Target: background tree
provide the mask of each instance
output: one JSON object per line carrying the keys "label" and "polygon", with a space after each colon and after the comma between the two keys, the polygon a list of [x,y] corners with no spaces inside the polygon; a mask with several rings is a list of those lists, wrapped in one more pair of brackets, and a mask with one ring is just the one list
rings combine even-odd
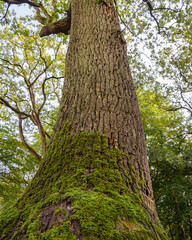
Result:
{"label": "background tree", "polygon": [[[139,237],[144,239],[147,237],[152,239],[157,238],[167,239],[159,224],[154,207],[150,176],[145,147],[143,129],[136,96],[128,64],[125,41],[121,34],[118,17],[112,2],[80,1],[73,0],[71,4],[71,18],[70,39],[66,61],[65,83],[63,91],[63,97],[56,125],[49,149],[45,159],[23,197],[12,210],[16,212],[18,221],[3,222],[3,239],[35,237],[53,238],[61,236],[65,239],[69,238],[122,239]],[[70,8],[67,15],[70,20]],[[24,220],[23,215],[30,216]],[[51,213],[47,219],[47,211]],[[52,25],[48,24],[49,31]],[[54,212],[59,207],[58,213]],[[52,216],[57,216],[53,221]],[[31,211],[32,205],[35,210]],[[68,215],[66,220],[65,213]]]}
{"label": "background tree", "polygon": [[30,182],[31,178],[35,173],[37,169],[38,164],[37,160],[24,150],[21,143],[19,142],[15,133],[12,127],[8,127],[4,125],[0,129],[0,163],[1,167],[0,174],[0,194],[1,204],[3,207],[6,203],[8,205],[14,202],[19,197],[20,197],[26,187]]}
{"label": "background tree", "polygon": [[[161,221],[168,232],[171,239],[191,239],[191,214],[192,210],[191,205],[192,196],[191,185],[192,180],[191,175],[191,124],[182,114],[174,111],[166,111],[159,107],[156,101],[157,96],[148,90],[146,91],[138,91],[138,96],[146,137],[146,142],[151,170],[151,174],[157,210]],[[165,101],[164,96],[161,100]],[[168,101],[167,106],[170,105]],[[159,95],[158,99],[161,99]]]}
{"label": "background tree", "polygon": [[[60,65],[60,58],[63,54],[61,45],[66,39],[58,41],[55,37],[40,41],[38,36],[32,33],[25,27],[22,24],[15,21],[17,31],[12,31],[6,28],[1,31],[1,39],[9,39],[1,45],[1,53],[0,62],[1,70],[0,82],[1,86],[0,99],[0,103],[4,105],[10,111],[14,112],[18,119],[18,125],[20,138],[23,145],[40,161],[45,154],[47,147],[47,143],[50,136],[50,127],[52,124],[51,116],[58,106],[60,100],[61,82],[57,80],[63,79],[64,69]],[[33,136],[37,131],[41,139],[40,144],[42,145],[36,149],[32,148],[25,138],[24,133],[25,132],[33,138]],[[23,129],[24,124],[29,126]]]}
{"label": "background tree", "polygon": [[22,24],[21,20],[13,19],[13,27],[1,29],[1,33],[0,37],[2,42],[0,50],[1,55],[0,60],[0,87],[1,85],[0,95],[1,109],[0,107],[1,135],[2,139],[1,144],[2,153],[0,161],[1,169],[0,179],[1,183],[1,190],[0,194],[2,206],[8,204],[19,196],[20,196],[34,175],[38,167],[37,159],[39,162],[45,153],[46,148],[56,117],[61,94],[61,90],[63,83],[64,67],[61,64],[61,57],[66,53],[61,44],[66,42],[66,37],[57,41],[57,37],[50,37],[41,41],[37,33],[30,31],[24,26],[28,19],[22,18]]}

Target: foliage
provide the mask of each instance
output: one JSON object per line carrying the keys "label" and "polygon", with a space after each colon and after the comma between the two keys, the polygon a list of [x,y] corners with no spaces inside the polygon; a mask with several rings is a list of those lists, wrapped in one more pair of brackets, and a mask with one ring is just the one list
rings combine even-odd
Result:
{"label": "foliage", "polygon": [[4,125],[0,127],[0,164],[1,168],[0,173],[0,193],[1,207],[5,205],[5,204],[9,205],[9,204],[14,202],[18,197],[20,197],[26,187],[29,183],[31,178],[35,174],[38,164],[37,160],[24,150],[22,144],[18,140],[12,128]]}
{"label": "foliage", "polygon": [[191,25],[192,17],[191,13],[192,11],[192,7],[189,1],[186,1],[186,6],[182,10],[177,17],[176,21],[171,28],[173,32],[169,39],[165,42],[167,44],[163,47],[160,47],[157,52],[158,52],[159,59],[154,54],[153,58],[156,65],[159,73],[163,79],[165,79],[167,83],[162,84],[157,86],[157,91],[160,92],[161,91],[170,101],[170,106],[166,106],[165,102],[161,102],[163,107],[169,110],[174,110],[183,109],[187,111],[191,114],[192,112],[192,100],[191,96],[192,88],[192,51],[191,47],[192,39],[192,29]]}
{"label": "foliage", "polygon": [[[181,113],[169,112],[172,110],[185,109],[191,113],[192,109],[191,95],[192,85],[191,66],[192,60],[191,43],[192,39],[191,28],[191,16],[192,7],[189,0],[181,1],[175,0],[169,1],[146,1],[124,0],[115,0],[116,5],[122,25],[123,32],[128,44],[128,52],[133,76],[137,88],[144,125],[149,158],[151,165],[153,185],[159,215],[163,223],[169,232],[172,239],[188,239],[191,231],[191,191],[190,187],[191,183],[191,126],[190,124],[191,118],[186,119]],[[10,12],[7,16],[7,22],[11,22],[11,27],[1,30],[1,40],[7,39],[9,40],[0,51],[10,61],[12,58],[14,64],[21,63],[26,60],[25,56],[21,52],[24,46],[30,60],[29,66],[33,66],[41,59],[40,65],[37,69],[42,71],[44,63],[43,58],[39,58],[38,47],[44,48],[44,52],[49,53],[45,48],[49,48],[60,39],[52,37],[47,39],[40,40],[32,31],[34,23],[28,24],[30,18],[26,17],[17,23],[15,15]],[[29,112],[30,108],[26,101],[26,91],[23,90],[23,83],[16,78],[17,72],[15,68],[9,69],[11,64],[5,64],[5,60],[2,64],[1,77],[3,94],[9,97],[22,107],[22,111]],[[43,6],[47,11],[48,15],[41,13],[41,17],[48,21],[47,16],[51,16],[51,22],[55,21],[63,17],[63,14],[68,8],[70,1],[65,1],[59,0],[55,5],[55,1],[42,1]],[[54,124],[55,112],[49,120],[48,125],[45,122],[50,114],[55,108],[54,104],[50,106],[51,100],[56,99],[52,94],[49,103],[49,107],[45,107],[42,112],[41,118],[44,123],[44,127],[50,134],[52,129],[47,126]],[[32,142],[37,141],[37,129],[28,131],[29,123],[25,120],[26,127],[24,128],[29,140],[29,135]],[[41,104],[44,96],[38,92],[42,89],[42,80],[36,85],[37,101],[38,108]],[[50,66],[50,72],[58,73],[63,68],[57,61]],[[48,94],[53,92],[48,80],[46,84]],[[6,9],[0,2],[0,10],[4,14]],[[34,17],[37,16],[39,13],[35,10]],[[16,47],[20,49],[19,51],[12,51]],[[6,26],[5,18],[1,23]],[[18,55],[14,58],[12,52]],[[9,89],[8,94],[4,86]],[[19,171],[19,177],[23,176]],[[23,23],[27,23],[26,28]],[[38,43],[34,45],[34,40]],[[50,62],[50,57],[46,61]],[[3,133],[9,138],[7,133]],[[61,54],[60,59],[64,57]],[[6,115],[3,109],[3,115]],[[14,157],[12,166],[14,166]],[[15,92],[18,93],[16,98]],[[40,153],[40,149],[36,150]]]}
{"label": "foliage", "polygon": [[[0,38],[1,42],[0,53],[0,103],[1,141],[0,145],[1,153],[0,164],[2,169],[0,178],[1,184],[0,196],[2,200],[2,205],[9,203],[18,197],[23,191],[28,184],[38,167],[36,155],[30,155],[31,149],[40,156],[42,156],[42,141],[39,125],[46,133],[46,143],[52,131],[56,119],[57,111],[60,99],[64,70],[63,56],[66,50],[60,45],[68,40],[67,38],[51,37],[41,40],[35,32],[28,29],[24,23],[24,19],[17,22],[15,18],[13,22],[14,28],[8,28],[0,29]],[[21,128],[18,128],[19,124],[19,116],[22,120]],[[22,135],[24,140],[18,138]],[[20,143],[24,143],[24,146]]]}
{"label": "foliage", "polygon": [[[24,129],[27,134],[33,136],[33,134],[38,132],[41,137],[42,147],[38,150],[39,155],[43,149],[43,154],[45,154],[46,147],[42,146],[46,144],[46,137],[49,136],[51,130],[50,126],[53,122],[49,113],[50,112],[55,112],[58,105],[58,101],[60,100],[61,85],[61,79],[63,82],[64,67],[61,59],[64,53],[64,50],[61,46],[64,40],[60,40],[56,37],[40,40],[36,33],[33,33],[20,22],[15,22],[15,30],[11,31],[7,28],[1,29],[1,41],[5,38],[9,40],[2,42],[0,50],[1,55],[0,60],[1,71],[0,80],[1,89],[0,94],[0,102],[16,114],[19,119],[31,126],[29,131],[27,131],[27,127]],[[24,135],[21,124],[20,134]],[[23,139],[23,141],[26,148],[28,146]]]}
{"label": "foliage", "polygon": [[156,95],[148,90],[145,92],[138,92],[138,97],[140,102],[140,106],[146,137],[146,142],[148,151],[148,155],[151,169],[151,174],[157,209],[160,219],[170,235],[171,239],[190,239],[191,234],[192,198],[192,192],[191,188],[192,182],[192,170],[191,163],[192,155],[191,126],[189,122],[185,122],[184,116],[176,112],[168,111],[159,108],[156,102]]}

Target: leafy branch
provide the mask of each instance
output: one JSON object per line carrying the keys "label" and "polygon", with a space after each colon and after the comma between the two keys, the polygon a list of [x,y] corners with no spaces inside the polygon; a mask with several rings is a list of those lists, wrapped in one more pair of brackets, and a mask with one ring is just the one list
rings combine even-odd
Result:
{"label": "leafy branch", "polygon": [[[18,5],[25,4],[25,3],[33,7],[34,7],[35,11],[36,11],[36,15],[35,19],[44,26],[42,28],[40,32],[40,37],[48,36],[49,35],[54,34],[63,33],[66,35],[70,34],[69,33],[71,22],[71,10],[70,6],[67,12],[67,17],[66,17],[55,22],[52,21],[53,17],[53,16],[50,15],[44,6],[40,3],[38,4],[33,1],[25,0],[2,0],[3,2],[8,3],[8,5],[5,13],[1,19],[0,20],[6,19],[6,18],[10,5]],[[58,10],[56,7],[56,5],[55,1],[52,1],[52,5],[55,12],[59,11]]]}
{"label": "leafy branch", "polygon": [[[46,90],[46,82],[49,81],[54,82],[54,80],[59,80],[63,78],[62,76],[55,76],[55,71],[53,66],[59,57],[58,53],[60,48],[60,41],[53,49],[54,52],[52,60],[46,53],[46,49],[42,43],[40,44],[34,36],[25,36],[23,40],[24,42],[20,44],[16,43],[10,59],[6,59],[8,55],[10,57],[11,49],[8,48],[2,49],[2,57],[0,57],[1,75],[1,83],[4,88],[8,89],[0,94],[0,104],[2,104],[17,115],[19,122],[19,130],[21,142],[39,161],[41,160],[40,156],[27,142],[24,136],[22,124],[25,120],[29,119],[38,129],[39,134],[41,138],[41,148],[44,156],[47,149],[47,141],[50,136],[46,131],[42,119],[42,111],[46,109],[45,105],[48,99],[47,97],[50,93],[55,95],[59,101],[58,89],[56,90],[53,84],[53,90]],[[31,44],[33,50],[29,52],[23,45],[26,40],[28,48]],[[23,57],[21,57],[21,48],[23,52]],[[51,88],[51,82],[47,87]],[[16,82],[14,79],[19,77]],[[18,95],[14,93],[18,91]]]}
{"label": "leafy branch", "polygon": [[147,4],[148,8],[149,11],[151,16],[154,20],[157,26],[158,32],[158,34],[164,33],[168,38],[168,35],[166,31],[161,29],[167,29],[166,27],[162,27],[159,22],[158,18],[155,16],[154,12],[160,11],[164,11],[166,10],[171,11],[177,13],[178,13],[182,10],[181,9],[177,10],[170,8],[163,7],[159,8],[153,8],[153,7],[150,1],[148,0],[143,0],[143,2],[145,2]]}

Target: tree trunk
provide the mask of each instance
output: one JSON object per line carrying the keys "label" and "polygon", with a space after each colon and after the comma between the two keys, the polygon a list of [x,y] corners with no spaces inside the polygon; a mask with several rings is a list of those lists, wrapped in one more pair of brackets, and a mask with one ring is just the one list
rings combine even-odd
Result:
{"label": "tree trunk", "polygon": [[142,124],[136,95],[128,64],[126,44],[121,32],[118,16],[111,1],[81,0],[71,0],[71,17],[70,40],[66,60],[66,69],[62,103],[51,142],[44,161],[28,189],[18,203],[8,211],[1,222],[2,240],[15,239],[81,239],[85,240],[96,239],[154,239],[167,239],[166,235],[161,227],[156,214],[154,203]]}
{"label": "tree trunk", "polygon": [[[129,156],[134,165],[144,179],[146,195],[152,198],[153,196],[145,144],[144,134],[137,98],[129,68],[126,44],[121,32],[118,16],[111,2],[103,2],[99,5],[95,0],[89,1],[72,1],[72,14],[70,40],[66,61],[66,65],[65,82],[63,90],[63,99],[61,109],[56,126],[55,132],[59,131],[67,120],[73,123],[72,135],[76,135],[83,131],[92,131],[107,135],[110,148],[118,148]],[[127,159],[124,159],[124,166],[127,167]]]}

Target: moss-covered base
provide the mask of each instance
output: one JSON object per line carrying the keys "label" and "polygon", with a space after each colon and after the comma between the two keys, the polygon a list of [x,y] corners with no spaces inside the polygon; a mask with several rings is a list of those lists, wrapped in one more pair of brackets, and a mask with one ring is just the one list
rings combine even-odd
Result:
{"label": "moss-covered base", "polygon": [[20,240],[24,239],[33,240],[61,239],[66,240],[71,239],[81,239],[86,240],[97,239],[124,240],[141,239],[145,240],[150,239],[167,239],[167,237],[158,221],[152,220],[145,209],[145,205],[139,192],[137,186],[142,187],[142,181],[129,163],[129,168],[124,168],[123,161],[126,156],[119,149],[108,150],[105,136],[100,137],[99,133],[90,133],[84,132],[77,136],[70,136],[69,131],[70,126],[66,125],[57,135],[48,152],[46,158],[29,187],[21,199],[1,216],[0,225],[1,239],[7,240],[16,239]]}

